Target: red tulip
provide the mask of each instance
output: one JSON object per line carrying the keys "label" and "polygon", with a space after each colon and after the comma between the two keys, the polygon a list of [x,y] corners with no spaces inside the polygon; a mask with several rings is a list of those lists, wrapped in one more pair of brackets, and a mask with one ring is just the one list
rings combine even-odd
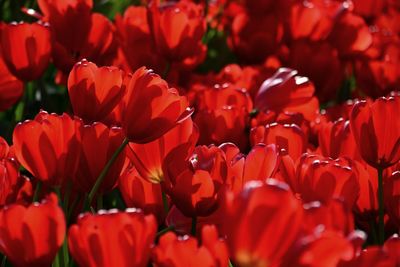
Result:
{"label": "red tulip", "polygon": [[388,238],[384,244],[383,249],[388,253],[390,257],[394,259],[398,266],[400,263],[400,239],[398,235],[396,234],[395,234],[389,238],[389,240]]}
{"label": "red tulip", "polygon": [[364,164],[360,163],[356,161],[351,161],[350,165],[352,169],[356,172],[359,180],[360,192],[359,197],[354,208],[354,211],[358,218],[368,221],[375,220],[377,215],[378,209],[378,179],[377,175],[376,170],[364,163]]}
{"label": "red tulip", "polygon": [[0,211],[0,249],[3,254],[6,255],[8,260],[16,266],[35,266],[39,267],[46,266],[50,266],[65,238],[66,225],[64,215],[62,210],[58,205],[58,200],[56,195],[52,194],[40,203],[34,203],[27,207],[19,204],[14,204],[6,207]]}
{"label": "red tulip", "polygon": [[78,52],[85,41],[90,30],[91,25],[90,21],[91,15],[91,11],[93,4],[93,0],[58,1],[52,0],[38,0],[38,4],[44,15],[44,20],[48,21],[51,25],[51,29],[56,41],[63,46],[68,47],[71,51]]}
{"label": "red tulip", "polygon": [[304,133],[298,126],[294,124],[290,125],[273,123],[265,126],[259,126],[251,129],[250,138],[251,143],[254,145],[258,143],[271,144],[276,144],[278,150],[285,150],[290,156],[293,160],[297,160],[306,150],[307,141]]}
{"label": "red tulip", "polygon": [[234,19],[231,25],[230,25],[232,33],[232,38],[231,42],[234,50],[239,57],[241,59],[246,62],[253,63],[260,63],[264,61],[266,57],[276,52],[279,44],[283,36],[283,26],[278,17],[274,14],[263,14],[263,16],[254,16],[245,12],[241,12],[240,14],[235,15]]}
{"label": "red tulip", "polygon": [[202,38],[206,31],[206,22],[203,13],[203,9],[201,5],[197,5],[189,1],[180,1],[176,3],[168,3],[159,6],[158,1],[154,1],[150,7],[148,17],[152,35],[155,42],[156,47],[160,54],[164,56],[169,63],[176,62],[181,64],[187,68],[191,69],[201,63],[204,59],[207,48],[202,42]]}
{"label": "red tulip", "polygon": [[165,188],[172,201],[185,216],[189,217],[204,216],[208,216],[218,208],[218,197],[223,188],[227,178],[227,165],[224,152],[219,148],[212,145],[208,147],[204,146],[196,147],[193,154],[188,160],[176,158],[168,162],[165,166],[166,171]]}
{"label": "red tulip", "polygon": [[360,188],[358,181],[357,173],[342,159],[333,160],[329,158],[325,158],[313,155],[304,154],[297,163],[296,174],[296,182],[292,183],[294,186],[294,192],[298,193],[304,202],[320,201],[326,203],[335,198],[342,198],[345,203],[348,207],[352,208],[358,199]]}
{"label": "red tulip", "polygon": [[319,130],[318,135],[319,146],[322,155],[333,158],[344,157],[348,157],[355,160],[361,160],[361,156],[359,154],[356,143],[353,136],[349,122],[342,119],[340,119],[334,122],[322,122]]}
{"label": "red tulip", "polygon": [[361,246],[355,245],[353,238],[356,238],[355,243],[359,243],[359,241],[364,241],[364,233],[359,238],[360,233],[354,232],[347,237],[343,236],[341,233],[334,231],[317,231],[313,235],[305,237],[299,241],[299,248],[288,257],[289,260],[282,265],[284,267],[294,266],[303,267],[317,267],[321,266],[332,267],[340,266],[345,262],[350,262],[361,248]]}
{"label": "red tulip", "polygon": [[[86,59],[99,65],[111,65],[117,54],[117,45],[114,30],[114,26],[108,18],[101,14],[94,13],[89,17],[90,21],[88,24],[90,27],[89,32],[83,40],[83,43],[68,44],[64,43],[64,40],[56,40],[53,49],[53,59],[55,66],[61,70],[63,75],[67,75],[71,70],[75,63],[83,59]],[[85,27],[82,26],[83,29],[75,29],[76,34],[80,34]],[[87,18],[79,17],[78,21],[83,24],[83,19]],[[81,45],[75,48],[68,45],[77,45]],[[67,26],[70,27],[71,24]]]}
{"label": "red tulip", "polygon": [[361,267],[365,266],[388,267],[393,267],[397,266],[395,260],[388,255],[388,253],[381,248],[376,246],[372,246],[367,248],[360,253],[356,258],[349,262],[339,264],[338,266],[341,267]]}
{"label": "red tulip", "polygon": [[227,142],[233,142],[243,150],[247,149],[248,143],[248,139],[246,131],[248,116],[248,111],[242,108],[226,106],[222,108],[213,110],[201,110],[196,113],[194,117],[194,121],[199,128],[200,131],[199,144],[207,145],[213,143],[218,145]]}
{"label": "red tulip", "polygon": [[72,179],[75,173],[79,160],[80,148],[79,144],[80,140],[79,130],[82,123],[80,120],[72,118],[66,114],[61,115],[49,114],[42,110],[33,120],[28,120],[17,125],[14,130],[13,139],[16,157],[21,164],[35,177],[48,185],[55,186],[59,186],[68,180]]}
{"label": "red tulip", "polygon": [[68,246],[72,256],[80,266],[90,267],[119,266],[139,266],[147,266],[150,255],[150,250],[154,240],[157,228],[156,220],[152,215],[144,216],[142,213],[135,210],[128,210],[125,212],[109,211],[93,215],[91,214],[86,214],[80,217],[77,222],[69,228],[68,235]]}
{"label": "red tulip", "polygon": [[129,207],[133,207],[140,208],[146,214],[153,214],[158,220],[159,224],[162,224],[163,220],[166,216],[163,204],[162,193],[162,189],[160,184],[156,183],[152,183],[140,176],[134,166],[130,166],[122,173],[119,179],[118,187],[121,193],[125,203]]}
{"label": "red tulip", "polygon": [[80,117],[87,122],[102,121],[112,111],[122,98],[125,92],[125,85],[123,84],[124,76],[121,70],[115,67],[102,67],[98,68],[95,64],[84,59],[76,64],[69,75],[68,82],[68,89],[74,114]]}
{"label": "red tulip", "polygon": [[305,77],[299,76],[296,70],[285,68],[280,68],[273,76],[263,82],[255,98],[255,107],[260,110],[271,110],[279,113],[285,111],[302,113],[307,120],[312,121],[317,115],[319,106],[318,101],[313,95],[315,90],[314,85]]}
{"label": "red tulip", "polygon": [[164,180],[163,165],[165,160],[172,157],[176,154],[180,154],[181,157],[185,158],[189,158],[193,151],[198,138],[199,132],[197,128],[190,117],[188,117],[183,121],[179,122],[176,126],[154,141],[144,144],[130,143],[131,153],[130,158],[135,167],[142,177],[148,181],[154,183],[159,183]]}
{"label": "red tulip", "polygon": [[133,74],[131,79],[127,82],[126,93],[123,99],[123,107],[121,125],[130,141],[137,143],[147,143],[160,137],[176,125],[179,120],[184,118],[188,113],[184,114],[188,104],[185,96],[180,96],[175,88],[169,88],[167,83],[157,75],[143,67],[139,69]]}
{"label": "red tulip", "polygon": [[[81,140],[79,145],[81,150],[81,155],[78,157],[79,161],[73,180],[75,186],[78,191],[84,193],[88,193],[92,189],[100,174],[115,152],[122,143],[124,138],[121,128],[109,128],[101,123],[95,123],[91,125],[84,125],[80,130]],[[125,149],[118,156],[108,171],[98,190],[98,193],[103,193],[111,191],[117,185],[117,181],[125,161]]]}
{"label": "red tulip", "polygon": [[125,11],[122,18],[119,14],[116,15],[115,22],[117,30],[118,40],[126,60],[128,63],[131,70],[136,70],[142,66],[146,66],[158,72],[164,71],[165,63],[161,56],[157,53],[153,53],[156,49],[150,32],[150,28],[148,24],[147,9],[143,6],[130,6]]}
{"label": "red tulip", "polygon": [[353,0],[354,6],[354,11],[355,13],[367,18],[375,17],[381,15],[381,14],[386,6],[387,8],[387,2],[389,1],[381,0]]}
{"label": "red tulip", "polygon": [[153,250],[153,254],[152,259],[156,266],[165,267],[183,267],[187,266],[198,267],[204,266],[215,267],[223,267],[228,266],[228,251],[224,241],[218,239],[218,234],[215,226],[211,226],[207,225],[202,228],[202,243],[200,246],[195,238],[186,236],[182,237],[178,237],[172,232],[168,232],[161,237],[158,245]]}
{"label": "red tulip", "polygon": [[3,59],[2,54],[0,57],[0,111],[4,111],[8,109],[12,106],[22,97],[23,91],[23,83],[11,74],[6,65]]}
{"label": "red tulip", "polygon": [[246,182],[253,180],[258,180],[263,181],[268,178],[273,177],[279,165],[280,159],[276,146],[274,144],[268,145],[262,144],[258,144],[253,147],[247,156],[241,154],[239,149],[233,143],[226,143],[219,146],[226,153],[226,161],[228,165],[228,178],[226,183],[230,190],[237,192],[241,191]]}
{"label": "red tulip", "polygon": [[[344,78],[343,67],[342,63],[340,60],[338,51],[328,42],[316,42],[300,39],[293,42],[290,47],[288,59],[288,66],[294,69],[298,70],[299,74],[308,77],[315,85],[316,90],[314,94],[318,97],[319,101],[325,103],[337,97],[338,91]],[[298,24],[296,28],[301,28]],[[318,106],[314,104],[314,108]]]}
{"label": "red tulip", "polygon": [[380,98],[371,103],[362,101],[355,104],[351,114],[350,121],[351,128],[360,153],[362,157],[367,163],[376,168],[384,169],[394,164],[400,160],[400,121],[397,116],[400,111],[400,97],[398,96],[387,98]]}
{"label": "red tulip", "polygon": [[304,205],[305,211],[305,215],[303,220],[303,226],[305,233],[309,234],[313,234],[315,230],[319,227],[323,225],[324,230],[333,231],[343,234],[344,237],[348,235],[355,230],[354,227],[354,218],[351,209],[345,205],[343,201],[335,200],[325,204],[318,202],[312,202]]}
{"label": "red tulip", "polygon": [[51,34],[47,25],[40,23],[36,23],[30,24],[26,23],[12,24],[6,24],[2,27],[1,34],[1,48],[4,60],[10,71],[17,77],[22,80],[29,81],[40,78],[47,67],[50,59],[52,44]]}
{"label": "red tulip", "polygon": [[388,177],[384,183],[384,188],[385,208],[390,218],[396,225],[396,226],[400,228],[400,172],[396,171],[389,177]]}
{"label": "red tulip", "polygon": [[365,21],[360,17],[351,12],[346,12],[340,16],[339,16],[333,27],[332,31],[329,36],[330,41],[338,50],[342,57],[354,56],[361,53],[366,51],[370,47],[372,43],[372,35],[370,31],[369,27]]}
{"label": "red tulip", "polygon": [[289,249],[295,242],[301,227],[302,213],[302,209],[298,200],[294,198],[292,194],[288,189],[287,185],[272,179],[268,179],[266,183],[259,181],[253,181],[246,184],[242,192],[228,202],[228,209],[224,225],[227,235],[227,242],[230,250],[230,254],[235,266],[278,266]]}

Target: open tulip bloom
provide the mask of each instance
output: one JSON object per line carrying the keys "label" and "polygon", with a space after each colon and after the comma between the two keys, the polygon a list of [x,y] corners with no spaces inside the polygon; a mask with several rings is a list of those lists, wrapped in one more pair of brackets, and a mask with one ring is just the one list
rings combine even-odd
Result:
{"label": "open tulip bloom", "polygon": [[0,18],[0,267],[148,267],[335,267],[400,267],[400,25],[400,5],[398,1],[378,0],[279,0],[146,0],[128,1],[106,0],[2,0]]}

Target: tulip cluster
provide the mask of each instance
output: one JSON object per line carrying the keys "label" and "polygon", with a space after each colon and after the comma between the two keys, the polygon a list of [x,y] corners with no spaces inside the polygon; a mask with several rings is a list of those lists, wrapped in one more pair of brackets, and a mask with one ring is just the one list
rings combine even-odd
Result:
{"label": "tulip cluster", "polygon": [[203,267],[314,267],[400,266],[400,90],[400,5],[394,0],[251,0],[177,1],[143,0],[129,6],[126,1],[60,0],[17,1],[3,0],[0,5],[10,9],[0,27],[0,246],[1,266],[108,267],[116,266]]}

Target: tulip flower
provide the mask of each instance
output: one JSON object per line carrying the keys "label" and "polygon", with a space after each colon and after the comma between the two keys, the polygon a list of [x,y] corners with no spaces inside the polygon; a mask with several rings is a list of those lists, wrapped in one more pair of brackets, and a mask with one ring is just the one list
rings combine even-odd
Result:
{"label": "tulip flower", "polygon": [[121,175],[119,178],[118,187],[121,193],[125,203],[129,208],[140,208],[146,214],[153,214],[157,219],[160,225],[162,224],[163,220],[166,216],[164,205],[162,197],[162,189],[160,183],[152,183],[140,176],[134,166],[129,166]]}
{"label": "tulip flower", "polygon": [[0,111],[4,111],[8,109],[18,101],[22,97],[24,86],[23,88],[23,83],[16,78],[11,73],[8,69],[5,63],[2,54],[0,57]]}
{"label": "tulip flower", "polygon": [[350,121],[351,128],[361,156],[367,163],[376,168],[380,168],[384,169],[396,163],[400,160],[400,121],[396,116],[400,111],[400,96],[393,96],[395,97],[383,98],[378,98],[374,103],[369,103],[365,101],[361,101],[355,104],[351,114]]}
{"label": "tulip flower", "polygon": [[176,157],[170,161],[165,165],[166,174],[164,187],[173,202],[184,215],[195,219],[198,216],[207,216],[214,212],[218,207],[218,197],[223,188],[227,178],[227,165],[224,152],[218,147],[212,145],[210,146],[200,146],[196,147],[191,157],[187,160]]}
{"label": "tulip flower", "polygon": [[383,97],[376,100],[372,103],[362,101],[355,104],[351,113],[350,123],[356,143],[362,158],[370,165],[376,168],[378,173],[378,189],[379,211],[379,243],[383,245],[384,239],[384,203],[383,180],[383,169],[384,169],[396,163],[400,160],[400,120],[396,117],[400,110],[400,96],[394,96],[387,98]]}
{"label": "tulip flower", "polygon": [[320,201],[326,203],[330,201],[334,198],[342,198],[346,205],[351,208],[354,206],[358,198],[360,190],[357,174],[342,158],[335,160],[314,155],[304,154],[297,164],[296,180],[294,183],[294,192],[298,193],[303,201],[304,202]]}
{"label": "tulip flower", "polygon": [[357,147],[356,143],[352,134],[350,125],[349,121],[346,121],[340,118],[338,121],[332,122],[321,123],[321,127],[318,133],[319,147],[321,150],[321,152],[324,156],[333,158],[344,157],[348,157],[355,160],[361,160]]}
{"label": "tulip flower", "polygon": [[157,139],[149,143],[143,144],[130,143],[131,154],[128,154],[136,169],[145,180],[154,183],[159,183],[164,180],[163,167],[164,161],[176,154],[181,154],[181,157],[185,158],[189,158],[193,151],[198,138],[199,132],[196,126],[190,117],[180,122],[173,128]]}
{"label": "tulip flower", "polygon": [[32,266],[37,267],[46,266],[50,266],[65,238],[66,224],[64,214],[62,210],[58,205],[58,200],[55,194],[51,194],[40,203],[35,203],[28,206],[27,207],[19,204],[13,204],[0,210],[0,251],[7,256],[7,259],[16,266]]}
{"label": "tulip flower", "polygon": [[146,7],[142,6],[130,6],[124,12],[123,16],[117,14],[115,20],[115,25],[117,29],[118,40],[126,60],[131,70],[135,70],[143,66],[146,66],[160,73],[165,69],[165,61],[160,54],[154,52],[156,48],[150,31],[150,27],[148,23],[148,16]]}
{"label": "tulip flower", "polygon": [[400,171],[395,171],[397,172],[392,173],[392,175],[387,178],[384,184],[384,194],[385,208],[389,216],[398,228],[400,228]]}
{"label": "tulip flower", "polygon": [[122,98],[125,92],[125,85],[123,84],[124,76],[121,70],[115,67],[102,67],[98,68],[95,64],[84,59],[76,64],[71,71],[68,80],[68,87],[69,95],[74,113],[86,122],[103,121],[108,114],[112,111]]}
{"label": "tulip flower", "polygon": [[42,111],[36,115],[35,120],[28,120],[18,124],[14,129],[13,138],[14,147],[17,160],[37,179],[50,186],[60,186],[69,180],[73,178],[79,162],[80,148],[80,137],[79,130],[82,124],[81,120],[72,118],[66,114],[60,115],[52,114]]}
{"label": "tulip flower", "polygon": [[219,147],[225,152],[227,165],[228,165],[227,173],[228,177],[226,183],[229,189],[235,192],[240,192],[247,181],[256,180],[263,181],[270,177],[274,177],[275,172],[276,172],[280,162],[280,158],[276,147],[274,144],[266,145],[261,143],[254,146],[246,156],[240,153],[240,151],[233,143],[224,143]]}
{"label": "tulip flower", "polygon": [[243,190],[237,195],[232,198],[228,197],[227,212],[224,226],[227,237],[227,243],[235,266],[278,266],[290,247],[294,244],[301,229],[302,213],[301,204],[293,195],[289,190],[288,186],[273,179],[269,179],[266,183],[259,181],[252,181],[246,184]]}
{"label": "tulip flower", "polygon": [[157,226],[155,218],[151,215],[145,216],[142,212],[132,209],[124,212],[112,211],[103,211],[98,214],[85,214],[78,218],[77,223],[71,226],[68,231],[68,246],[72,256],[80,266],[84,267],[129,266],[134,266],[143,267],[147,266],[150,255],[150,251],[156,232]]}
{"label": "tulip flower", "polygon": [[121,125],[129,141],[137,143],[147,143],[160,137],[175,126],[178,121],[185,118],[190,113],[185,113],[188,104],[185,96],[180,96],[175,88],[169,88],[168,84],[159,76],[146,68],[142,67],[135,72],[127,83],[126,88],[126,93],[122,101],[124,106],[122,113],[122,118]]}
{"label": "tulip flower", "polygon": [[[110,128],[101,123],[94,123],[90,125],[85,125],[80,128],[81,141],[79,145],[81,154],[78,163],[75,175],[73,177],[73,183],[75,187],[79,192],[86,193],[90,192],[108,162],[124,140],[124,136],[121,129],[116,127]],[[122,151],[115,160],[108,170],[99,187],[96,192],[100,194],[110,191],[117,186],[117,181],[124,164],[125,158],[125,151]]]}
{"label": "tulip flower", "polygon": [[171,63],[175,62],[187,69],[192,69],[204,60],[207,48],[202,42],[202,38],[206,31],[206,22],[203,14],[203,10],[202,6],[189,1],[180,1],[176,3],[170,3],[159,5],[159,1],[154,1],[149,9],[148,18],[151,31],[156,47],[159,53],[164,56],[167,62]]}
{"label": "tulip flower", "polygon": [[308,78],[300,76],[296,70],[285,68],[280,68],[273,76],[263,82],[255,98],[255,107],[260,110],[271,110],[279,113],[283,111],[302,113],[307,120],[311,121],[316,117],[319,104],[317,99],[313,96],[315,90],[314,86]]}
{"label": "tulip flower", "polygon": [[34,24],[22,23],[5,24],[2,28],[1,35],[1,47],[3,58],[11,73],[21,80],[28,81],[35,80],[41,77],[48,65],[50,60],[52,45],[52,39],[48,25],[39,22]]}
{"label": "tulip flower", "polygon": [[293,160],[297,160],[306,150],[307,141],[305,135],[302,130],[298,126],[294,124],[290,125],[284,124],[273,123],[268,125],[255,127],[251,129],[250,138],[251,143],[254,145],[258,143],[271,144],[276,144],[278,151],[285,150],[290,156]]}
{"label": "tulip flower", "polygon": [[196,239],[188,236],[178,237],[172,232],[168,232],[161,237],[158,245],[153,249],[152,258],[156,266],[163,267],[182,267],[189,266],[198,267],[202,266],[223,267],[228,266],[228,251],[225,242],[222,240],[218,239],[218,233],[216,230],[215,226],[206,225],[202,229],[202,234],[201,236],[202,242],[201,246]]}

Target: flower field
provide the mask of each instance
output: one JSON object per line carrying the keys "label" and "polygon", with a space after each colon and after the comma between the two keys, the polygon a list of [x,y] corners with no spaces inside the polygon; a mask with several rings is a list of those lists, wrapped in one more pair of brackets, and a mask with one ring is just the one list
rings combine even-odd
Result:
{"label": "flower field", "polygon": [[400,267],[400,3],[395,0],[192,0],[0,0],[0,31],[0,267],[148,267]]}

